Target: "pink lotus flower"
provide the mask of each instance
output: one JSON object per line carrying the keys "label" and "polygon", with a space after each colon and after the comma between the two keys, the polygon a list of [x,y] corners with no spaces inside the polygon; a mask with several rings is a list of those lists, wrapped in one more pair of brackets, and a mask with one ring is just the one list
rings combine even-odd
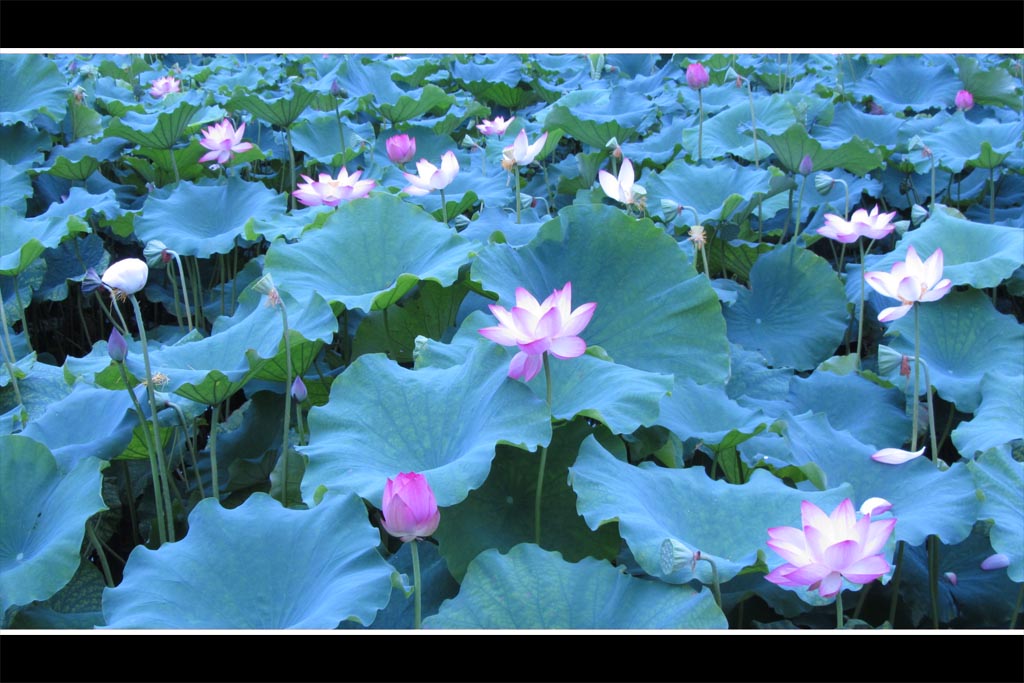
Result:
{"label": "pink lotus flower", "polygon": [[528,382],[537,375],[543,365],[543,354],[548,351],[557,358],[565,359],[578,357],[586,351],[586,343],[577,335],[589,324],[597,304],[592,302],[584,304],[572,311],[571,304],[571,282],[567,282],[561,290],[557,289],[540,304],[524,287],[515,289],[516,305],[509,311],[499,305],[490,305],[490,309],[500,325],[479,329],[479,333],[488,339],[504,346],[518,346],[519,350],[510,363],[508,377],[521,378]]}
{"label": "pink lotus flower", "polygon": [[231,120],[226,118],[219,124],[214,124],[203,130],[203,137],[200,143],[203,147],[211,151],[200,157],[199,162],[214,161],[218,164],[223,165],[232,159],[235,154],[251,150],[253,145],[247,142],[242,142],[242,137],[245,131],[245,123],[241,124],[236,131]]}
{"label": "pink lotus flower", "polygon": [[525,166],[533,162],[544,146],[548,135],[546,131],[532,144],[528,144],[528,139],[524,128],[522,129],[516,137],[512,145],[503,149],[503,157],[510,162],[521,166]]}
{"label": "pink lotus flower", "polygon": [[412,160],[416,153],[416,139],[406,134],[400,134],[391,137],[386,140],[385,144],[387,156],[393,163],[401,165],[406,163]]}
{"label": "pink lotus flower", "polygon": [[598,176],[601,187],[607,196],[628,206],[636,202],[639,196],[645,194],[644,188],[634,183],[635,177],[633,167],[629,159],[623,159],[617,179],[608,172],[603,170],[599,171]]}
{"label": "pink lotus flower", "polygon": [[890,222],[897,212],[879,214],[879,208],[876,204],[870,213],[863,208],[856,210],[848,222],[836,214],[825,214],[825,225],[816,230],[819,234],[842,243],[852,243],[862,236],[872,239],[880,239],[890,234],[896,227]]}
{"label": "pink lotus flower", "polygon": [[416,163],[418,175],[405,172],[403,174],[410,184],[404,190],[408,195],[421,196],[428,194],[432,191],[444,189],[452,182],[459,171],[459,163],[453,151],[448,151],[442,156],[440,168],[430,163],[425,158]]}
{"label": "pink lotus flower", "polygon": [[770,540],[766,544],[787,561],[765,576],[767,580],[781,586],[807,586],[809,590],[817,590],[825,598],[837,595],[843,587],[843,579],[858,584],[870,583],[889,571],[891,567],[880,552],[885,545],[896,523],[896,518],[872,522],[869,514],[858,520],[850,499],[844,499],[829,516],[811,502],[803,501],[801,505],[803,530],[790,527],[776,527],[768,529]]}
{"label": "pink lotus flower", "polygon": [[492,120],[484,119],[481,124],[477,125],[478,130],[485,135],[492,135],[503,136],[511,122],[515,120],[515,116],[511,117],[506,122],[501,115]]}
{"label": "pink lotus flower", "polygon": [[924,454],[925,448],[923,447],[915,452],[894,448],[887,448],[879,450],[870,457],[877,462],[892,465],[899,465],[921,456]]}
{"label": "pink lotus flower", "polygon": [[122,299],[143,289],[148,279],[149,267],[145,261],[135,258],[127,258],[110,265],[105,271],[101,279],[103,284],[117,296]]}
{"label": "pink lotus flower", "polygon": [[180,92],[180,81],[171,76],[159,78],[153,81],[151,89],[147,92],[154,98],[162,98],[168,94]]}
{"label": "pink lotus flower", "polygon": [[435,496],[425,477],[417,473],[399,473],[394,480],[388,478],[384,491],[382,503],[382,525],[389,534],[407,542],[431,536],[439,526],[440,514]]}
{"label": "pink lotus flower", "polygon": [[362,171],[357,171],[350,175],[342,167],[336,179],[327,174],[319,174],[318,181],[314,181],[308,176],[302,175],[306,182],[298,184],[298,189],[292,193],[301,203],[307,206],[337,206],[340,202],[361,198],[365,198],[376,185],[375,180],[359,180]]}
{"label": "pink lotus flower", "polygon": [[709,75],[705,67],[699,62],[694,62],[687,66],[686,71],[686,79],[689,86],[694,89],[698,90],[706,87],[709,83]]}
{"label": "pink lotus flower", "polygon": [[974,99],[972,94],[967,90],[963,89],[958,91],[955,97],[955,104],[958,110],[965,111],[970,110],[974,105]]}
{"label": "pink lotus flower", "polygon": [[875,271],[865,273],[864,277],[866,282],[879,293],[899,300],[902,305],[883,309],[877,319],[882,322],[891,322],[905,316],[915,303],[939,300],[950,291],[952,285],[950,279],[942,278],[943,264],[942,249],[938,249],[923,263],[912,245],[908,247],[905,261],[896,262],[889,273]]}

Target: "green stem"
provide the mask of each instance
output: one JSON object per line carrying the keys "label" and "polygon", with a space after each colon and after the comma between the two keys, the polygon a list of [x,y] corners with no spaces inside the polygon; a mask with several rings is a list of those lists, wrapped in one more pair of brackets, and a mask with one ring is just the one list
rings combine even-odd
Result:
{"label": "green stem", "polygon": [[716,563],[708,557],[702,555],[700,560],[708,562],[710,564],[712,573],[712,580],[711,589],[715,601],[720,610],[722,609],[722,601],[720,587],[720,581]]}
{"label": "green stem", "polygon": [[16,301],[20,312],[20,319],[22,324],[25,341],[30,351],[35,350],[31,342],[25,307],[22,301],[18,284],[18,278],[16,274],[12,278]]}
{"label": "green stem", "polygon": [[175,403],[171,402],[169,405],[177,415],[182,431],[185,436],[187,447],[192,457],[193,468],[196,474],[196,479],[201,498],[205,498],[204,490],[201,477],[198,468],[198,459],[194,443],[188,433],[187,421],[181,408]]}
{"label": "green stem", "polygon": [[919,389],[919,374],[920,343],[918,303],[913,303],[915,345],[914,350],[914,387],[912,399],[912,438],[911,451],[917,451],[918,435]]}
{"label": "green stem", "polygon": [[196,310],[195,323],[197,328],[204,328],[205,325],[204,320],[205,318],[202,307],[202,291],[201,280],[198,261],[198,257],[193,256],[190,260],[190,277]]}
{"label": "green stem", "polygon": [[860,592],[858,599],[852,618],[854,619],[858,619],[861,613],[863,607],[866,601],[866,598],[875,582],[872,582],[865,585],[863,589]]}
{"label": "green stem", "polygon": [[932,394],[932,386],[930,382],[930,373],[926,364],[924,368],[927,396],[927,400],[929,423],[929,432],[933,464],[938,465],[939,454],[935,424],[934,408]]}
{"label": "green stem", "polygon": [[285,347],[286,363],[285,404],[282,444],[282,489],[281,500],[283,507],[288,508],[288,475],[289,453],[288,439],[290,430],[291,404],[291,390],[293,369],[289,338],[289,329],[286,308],[283,300],[280,305],[283,326],[282,341]]}
{"label": "green stem", "polygon": [[[448,226],[448,219],[446,203],[445,194],[444,189],[440,189],[442,215],[444,223]],[[518,199],[518,192],[517,197]]]}
{"label": "green stem", "polygon": [[296,421],[299,441],[299,445],[306,445],[306,438],[304,424],[303,425],[302,407],[301,403],[296,405]]}
{"label": "green stem", "polygon": [[217,457],[217,436],[219,424],[219,416],[220,402],[211,406],[211,416],[210,433],[208,443],[210,452],[212,483],[212,487],[211,496],[219,501],[220,488],[219,485],[219,475]]}
{"label": "green stem", "polygon": [[225,308],[226,304],[226,275],[225,254],[217,254],[218,262],[218,267],[220,278],[220,315],[224,317],[226,310]]}
{"label": "green stem", "polygon": [[516,163],[515,170],[515,182],[516,204],[516,223],[521,224],[521,206],[520,183],[520,176],[519,165]]}
{"label": "green stem", "polygon": [[180,182],[180,176],[174,153],[173,148],[168,148],[175,180],[176,183]]}
{"label": "green stem", "polygon": [[[177,253],[172,251],[171,254],[177,266],[178,273],[182,289],[184,303],[189,330],[191,332],[194,328],[188,297],[188,292],[185,281],[184,271],[180,257]],[[177,294],[175,290],[175,304],[177,313]]]}
{"label": "green stem", "polygon": [[335,108],[336,118],[338,126],[341,145],[342,165],[342,169],[347,173],[347,167],[345,161],[346,153],[346,149],[344,131],[341,118],[338,100],[335,100]]}
{"label": "green stem", "polygon": [[294,211],[296,207],[296,199],[294,195],[291,191],[296,187],[295,172],[296,174],[295,163],[295,158],[294,149],[292,141],[291,127],[289,125],[286,129],[286,136],[288,147],[290,163],[290,173],[291,183],[289,187],[290,189],[288,195],[290,198],[290,211]]}
{"label": "green stem", "polygon": [[414,598],[414,629],[421,629],[422,602],[421,593],[422,593],[420,563],[418,551],[419,539],[414,539],[411,543],[411,550],[413,562]]}
{"label": "green stem", "polygon": [[[544,476],[547,454],[547,446],[542,446],[540,454],[540,463],[539,465],[535,499],[535,542],[539,547],[541,536],[541,507]],[[548,353],[544,351],[543,360],[546,384],[546,400],[549,413],[551,411],[552,399],[552,392],[550,366]]]}
{"label": "green stem", "polygon": [[936,169],[934,155],[930,156],[931,164],[930,162],[931,185],[931,205],[930,207],[933,213],[936,203]]}
{"label": "green stem", "polygon": [[699,107],[698,145],[698,152],[697,161],[699,162],[702,158],[702,140],[703,120],[704,116],[703,109],[703,104],[702,89],[698,89]]}
{"label": "green stem", "polygon": [[138,301],[135,295],[131,294],[128,298],[131,300],[142,344],[143,355],[147,380],[146,385],[150,406],[153,431],[153,441],[160,471],[159,482],[164,488],[163,494],[165,509],[165,519],[168,541],[175,541],[173,525],[173,512],[171,508],[169,489],[167,478],[167,468],[163,452],[159,429],[158,410],[152,379],[153,375],[148,350],[148,346],[144,323]]}
{"label": "green stem", "polygon": [[938,539],[936,535],[931,535],[927,538],[929,590],[931,601],[932,623],[932,628],[937,630],[939,625],[938,584],[939,554]]}
{"label": "green stem", "polygon": [[183,322],[180,310],[181,306],[180,301],[180,296],[178,286],[175,280],[172,266],[169,262],[167,265],[168,274],[168,278],[172,292],[174,308],[174,314],[176,319],[176,323],[179,329],[183,328]]}
{"label": "green stem", "polygon": [[[748,97],[750,106],[753,138],[754,145],[755,167],[759,170],[759,156],[757,132],[756,115],[753,96],[752,95],[751,79],[747,77]],[[759,209],[760,207],[760,197],[759,199]]]}
{"label": "green stem", "polygon": [[995,186],[994,183],[994,166],[989,171],[990,199],[990,223],[994,223]]}
{"label": "green stem", "polygon": [[841,588],[839,593],[837,593],[835,601],[836,609],[836,617],[837,621],[836,625],[836,629],[843,629],[843,609],[842,592]]}
{"label": "green stem", "polygon": [[895,628],[895,623],[900,583],[903,565],[903,557],[905,546],[905,541],[899,541],[897,544],[896,556],[894,560],[895,570],[890,586],[892,591],[888,621],[891,627]]}
{"label": "green stem", "polygon": [[90,544],[95,550],[100,563],[105,582],[107,587],[114,588],[114,583],[108,562],[101,543],[96,535],[92,525],[87,521],[85,525],[86,534],[89,540]]}
{"label": "green stem", "polygon": [[858,238],[858,246],[860,254],[860,292],[857,345],[857,369],[861,369],[861,361],[863,353],[863,337],[864,317],[865,295],[864,258],[864,254],[863,245]]}
{"label": "green stem", "polygon": [[127,460],[121,460],[122,469],[125,479],[125,483],[127,490],[127,501],[129,512],[132,535],[133,545],[137,545],[141,544],[138,529],[138,516],[135,501],[134,490],[129,466]]}
{"label": "green stem", "polygon": [[802,201],[807,181],[807,176],[804,176],[799,195],[798,200],[794,231],[793,241],[796,241],[800,234],[802,225]]}
{"label": "green stem", "polygon": [[1010,620],[1009,629],[1011,630],[1015,629],[1018,615],[1021,610],[1022,604],[1024,604],[1024,583],[1022,583],[1020,588],[1012,615]]}
{"label": "green stem", "polygon": [[21,396],[14,367],[14,363],[16,360],[9,332],[3,300],[2,293],[0,293],[0,325],[3,329],[4,342],[3,351],[4,362],[7,368],[10,377],[16,400],[19,406],[22,406],[22,425],[25,425],[23,402]]}

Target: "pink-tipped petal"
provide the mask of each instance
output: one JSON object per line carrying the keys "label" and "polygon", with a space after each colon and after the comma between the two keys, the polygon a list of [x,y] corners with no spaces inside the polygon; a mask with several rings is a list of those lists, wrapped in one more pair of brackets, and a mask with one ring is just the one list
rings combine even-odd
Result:
{"label": "pink-tipped petal", "polygon": [[579,357],[585,353],[587,346],[584,340],[576,336],[560,337],[552,339],[549,350],[551,354],[560,359],[567,359]]}
{"label": "pink-tipped petal", "polygon": [[887,448],[879,450],[870,457],[877,462],[892,465],[897,465],[905,463],[924,454],[926,448],[924,447],[915,452],[894,448]]}
{"label": "pink-tipped petal", "polygon": [[912,306],[910,305],[904,305],[883,309],[879,314],[877,319],[881,322],[892,322],[903,317],[911,310]]}

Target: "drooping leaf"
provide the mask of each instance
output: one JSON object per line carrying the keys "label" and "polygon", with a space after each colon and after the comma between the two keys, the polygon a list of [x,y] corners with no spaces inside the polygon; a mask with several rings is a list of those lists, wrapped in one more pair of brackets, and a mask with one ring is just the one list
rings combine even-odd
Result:
{"label": "drooping leaf", "polygon": [[45,249],[55,247],[65,238],[78,234],[89,232],[90,228],[82,219],[76,216],[68,217],[53,215],[46,217],[24,218],[14,209],[8,206],[0,206],[0,275],[17,275],[29,267],[35,259],[41,255]]}
{"label": "drooping leaf", "polygon": [[230,99],[227,106],[233,110],[243,109],[251,112],[254,116],[281,128],[286,128],[294,123],[311,103],[315,97],[315,93],[310,91],[295,82],[291,88],[291,93],[282,94],[275,97],[272,93],[246,94]]}
{"label": "drooping leaf", "polygon": [[44,115],[58,122],[62,119],[66,110],[70,89],[52,59],[40,54],[0,54],[0,82],[3,86],[0,90],[0,125],[6,126],[30,121],[38,115]]}
{"label": "drooping leaf", "polygon": [[214,498],[201,501],[189,515],[189,533],[183,540],[152,550],[139,546],[130,554],[121,585],[103,592],[103,610],[107,628],[168,628],[333,629],[343,620],[353,619],[367,625],[388,602],[394,570],[378,555],[379,532],[369,524],[363,503],[353,495],[332,495],[310,510],[288,510],[266,494],[255,493],[236,509],[225,509]]}
{"label": "drooping leaf", "polygon": [[[770,175],[766,169],[759,170],[724,162],[709,167],[692,165],[676,159],[659,173],[643,178],[643,185],[648,193],[648,206],[657,206],[660,199],[669,199],[683,205],[695,208],[701,222],[709,220],[725,220],[741,204],[752,199],[755,193],[768,191]],[[694,220],[691,213],[685,212],[683,219],[692,225]]]}
{"label": "drooping leaf", "polygon": [[1016,440],[1024,440],[1024,375],[1007,375],[998,371],[985,374],[981,382],[981,398],[972,420],[961,422],[951,434],[953,442],[962,456],[971,457],[980,452],[1009,445]]}
{"label": "drooping leaf", "polygon": [[918,111],[922,111],[934,108],[952,106],[957,91],[963,86],[948,64],[929,62],[917,56],[902,55],[870,70],[865,77],[857,79],[849,85],[850,91],[861,97],[870,98],[888,112],[894,113],[901,112],[908,108]]}
{"label": "drooping leaf", "polygon": [[560,553],[545,551],[532,544],[519,544],[504,555],[493,549],[484,552],[471,563],[458,596],[442,604],[439,614],[424,620],[423,628],[554,629],[726,628],[727,622],[707,589],[697,592],[688,586],[676,586],[632,578],[603,561],[586,558],[577,563],[566,562]]}
{"label": "drooping leaf", "polygon": [[1011,560],[1006,572],[1015,583],[1024,583],[1024,500],[1024,463],[1014,459],[1008,453],[990,449],[976,460],[968,461],[967,465],[976,485],[983,495],[977,518],[995,522],[990,531],[990,542],[995,552],[1003,553]]}
{"label": "drooping leaf", "polygon": [[[989,168],[999,164],[1015,149],[1019,149],[1020,140],[1024,134],[1024,126],[1019,122],[1000,123],[994,120],[987,120],[982,123],[976,123],[967,119],[962,112],[957,112],[931,131],[921,136],[924,142],[931,150],[937,164],[955,173],[961,172],[966,165]],[[983,148],[987,142],[990,151],[984,153]],[[992,153],[1002,155],[993,160]]]}

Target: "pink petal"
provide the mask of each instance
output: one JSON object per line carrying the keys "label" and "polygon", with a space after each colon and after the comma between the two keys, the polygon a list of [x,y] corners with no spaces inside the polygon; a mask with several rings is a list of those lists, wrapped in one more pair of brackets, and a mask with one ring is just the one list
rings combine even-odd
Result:
{"label": "pink petal", "polygon": [[562,334],[567,335],[578,335],[590,322],[596,309],[597,304],[593,302],[582,305],[572,312],[567,323],[563,327]]}
{"label": "pink petal", "polygon": [[951,282],[948,278],[940,281],[935,286],[920,297],[920,301],[927,302],[938,300],[945,296],[950,290],[952,286]]}
{"label": "pink petal", "polygon": [[559,337],[551,340],[549,351],[554,356],[561,359],[567,359],[579,357],[585,353],[586,349],[586,343],[580,337],[574,336],[568,337]]}
{"label": "pink petal", "polygon": [[903,305],[884,309],[879,314],[877,319],[881,322],[892,322],[903,317],[911,310],[912,306],[910,305]]}
{"label": "pink petal", "polygon": [[842,572],[843,576],[852,582],[860,584],[868,583],[880,577],[890,571],[891,567],[882,556],[875,554],[861,559],[849,565]]}
{"label": "pink petal", "polygon": [[532,380],[540,371],[543,365],[542,356],[538,355],[532,355],[527,357],[524,367],[524,375],[523,379],[528,382]]}
{"label": "pink petal", "polygon": [[996,553],[983,560],[980,566],[982,570],[990,571],[1008,567],[1010,563],[1010,558],[1006,555],[1002,553]]}
{"label": "pink petal", "polygon": [[924,454],[925,447],[922,447],[919,451],[913,452],[895,448],[886,448],[878,451],[871,456],[872,459],[885,464],[896,465],[902,464],[911,460]]}
{"label": "pink petal", "polygon": [[882,514],[892,508],[892,503],[880,497],[871,497],[863,502],[859,510],[860,513],[864,515],[877,515]]}
{"label": "pink petal", "polygon": [[821,596],[826,598],[834,596],[839,593],[842,588],[842,577],[838,572],[833,572],[823,579],[819,587],[819,592]]}
{"label": "pink petal", "polygon": [[506,328],[501,326],[495,326],[479,329],[478,333],[490,340],[504,346],[514,346],[518,344],[517,337]]}
{"label": "pink petal", "polygon": [[870,523],[867,537],[862,546],[862,553],[865,555],[871,555],[879,553],[883,548],[887,542],[897,522],[896,518],[879,521],[874,521]]}
{"label": "pink petal", "polygon": [[825,564],[834,570],[842,572],[847,566],[857,561],[860,557],[860,546],[855,540],[846,540],[832,545],[825,549],[823,559]]}

